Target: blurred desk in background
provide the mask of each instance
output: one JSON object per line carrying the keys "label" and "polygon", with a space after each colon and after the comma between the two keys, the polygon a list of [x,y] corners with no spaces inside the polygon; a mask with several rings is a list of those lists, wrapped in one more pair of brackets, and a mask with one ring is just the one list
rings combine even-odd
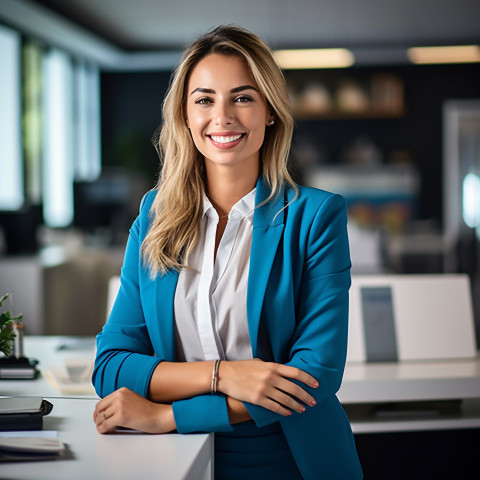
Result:
{"label": "blurred desk in background", "polygon": [[107,302],[108,282],[110,277],[119,274],[123,258],[124,248],[89,247],[74,245],[66,247],[53,246],[41,250],[38,254],[0,257],[0,293],[10,293],[11,309],[14,313],[22,313],[27,335],[95,335],[102,327],[104,322]]}
{"label": "blurred desk in background", "polygon": [[[0,395],[7,396],[31,396],[54,397],[83,398],[97,398],[90,380],[91,370],[95,355],[95,337],[41,336],[30,336],[26,335],[24,341],[24,352],[28,358],[39,361],[38,367],[41,373],[36,380],[0,380]],[[89,373],[86,369],[82,378],[76,378],[62,386],[52,381],[50,372],[66,371],[66,364],[78,367],[80,362],[90,369]]]}
{"label": "blurred desk in background", "polygon": [[339,399],[349,415],[354,433],[372,433],[480,428],[480,356],[472,360],[429,361],[386,363],[347,363],[342,385],[338,393]]}

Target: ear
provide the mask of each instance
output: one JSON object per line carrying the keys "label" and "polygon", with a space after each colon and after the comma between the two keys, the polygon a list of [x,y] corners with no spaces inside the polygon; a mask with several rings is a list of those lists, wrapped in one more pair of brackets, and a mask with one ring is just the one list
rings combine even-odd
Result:
{"label": "ear", "polygon": [[272,126],[275,122],[275,117],[273,113],[274,112],[270,112],[267,119],[267,126]]}

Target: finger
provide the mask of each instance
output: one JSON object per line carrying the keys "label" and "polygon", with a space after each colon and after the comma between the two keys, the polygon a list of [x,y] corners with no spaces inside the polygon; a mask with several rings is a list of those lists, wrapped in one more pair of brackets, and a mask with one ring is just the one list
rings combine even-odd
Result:
{"label": "finger", "polygon": [[103,413],[103,408],[100,404],[100,401],[96,406],[93,413],[93,419],[95,423],[97,423],[97,419],[101,413],[102,411]]}
{"label": "finger", "polygon": [[107,418],[106,415],[104,411],[100,411],[102,412],[98,412],[94,417],[94,422],[97,426],[97,427],[103,423]]}
{"label": "finger", "polygon": [[114,409],[110,408],[109,410],[105,410],[101,412],[97,415],[97,423],[96,421],[97,430],[101,433],[107,433],[115,430],[120,426],[121,419]]}
{"label": "finger", "polygon": [[118,427],[115,420],[113,416],[103,420],[102,419],[98,425],[97,423],[97,428],[98,432],[103,434],[108,433],[114,431]]}
{"label": "finger", "polygon": [[275,413],[279,414],[283,416],[288,416],[292,414],[292,412],[284,406],[273,400],[269,398],[265,398],[263,402],[262,401],[261,406],[268,409]]}
{"label": "finger", "polygon": [[98,411],[94,418],[94,421],[97,426],[97,427],[114,415],[114,411],[113,409],[109,407],[109,408],[104,410]]}
{"label": "finger", "polygon": [[317,388],[319,385],[317,380],[312,376],[306,372],[300,369],[293,367],[279,364],[277,371],[281,376],[294,379],[299,381],[312,388]]}
{"label": "finger", "polygon": [[290,410],[293,410],[299,413],[305,412],[305,406],[297,401],[286,393],[280,390],[276,390],[270,397],[270,398],[286,408]]}
{"label": "finger", "polygon": [[93,415],[95,421],[98,416],[102,414],[102,412],[106,410],[111,406],[112,402],[111,396],[107,396],[96,404]]}
{"label": "finger", "polygon": [[285,392],[299,400],[305,404],[309,406],[314,406],[316,403],[315,398],[312,396],[305,390],[295,383],[289,380],[283,378],[278,381],[277,386],[275,387]]}

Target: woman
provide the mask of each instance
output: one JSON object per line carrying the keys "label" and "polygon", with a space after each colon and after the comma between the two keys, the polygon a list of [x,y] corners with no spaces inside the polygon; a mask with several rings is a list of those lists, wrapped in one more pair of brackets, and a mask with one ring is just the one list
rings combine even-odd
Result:
{"label": "woman", "polygon": [[293,125],[283,76],[264,41],[239,27],[225,26],[213,30],[190,45],[172,79],[164,104],[164,119],[158,144],[163,166],[157,187],[146,195],[131,230],[121,276],[121,287],[108,321],[97,339],[97,353],[93,382],[101,399],[93,414],[98,431],[106,434],[121,426],[153,433],[177,432],[215,432],[215,477],[221,479],[265,478],[268,473],[279,479],[357,479],[362,477],[349,422],[335,395],[341,383],[346,353],[350,268],[344,200],[336,194],[295,186],[286,169]]}

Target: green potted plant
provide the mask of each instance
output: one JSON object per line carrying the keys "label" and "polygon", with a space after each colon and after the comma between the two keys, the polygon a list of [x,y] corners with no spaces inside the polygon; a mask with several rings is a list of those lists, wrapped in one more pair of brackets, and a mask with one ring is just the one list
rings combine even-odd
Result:
{"label": "green potted plant", "polygon": [[[40,373],[36,366],[38,361],[30,359],[23,354],[23,324],[21,314],[14,315],[8,310],[0,313],[0,380],[21,380],[36,379]],[[9,293],[0,297],[0,308],[5,300],[9,297]]]}
{"label": "green potted plant", "polygon": [[[16,336],[15,329],[15,324],[21,320],[22,316],[21,314],[17,315],[12,315],[9,310],[0,313],[0,350],[8,359],[12,354],[15,336]],[[0,308],[5,300],[8,298],[9,294],[7,293],[0,298]]]}

